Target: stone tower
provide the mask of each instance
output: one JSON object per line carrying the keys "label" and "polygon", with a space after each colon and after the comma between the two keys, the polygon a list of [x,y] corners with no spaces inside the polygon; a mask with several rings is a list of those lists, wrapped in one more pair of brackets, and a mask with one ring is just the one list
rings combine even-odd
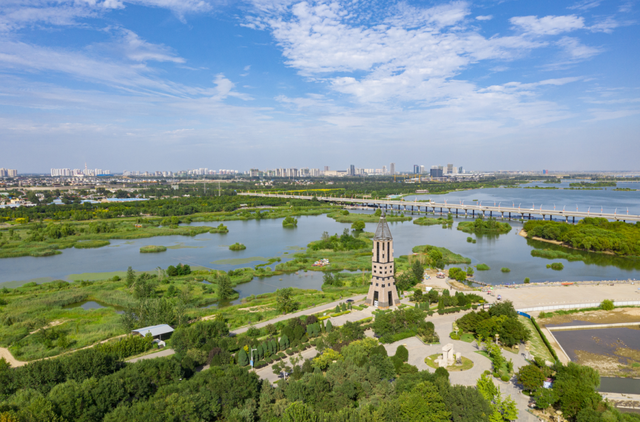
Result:
{"label": "stone tower", "polygon": [[366,305],[372,305],[384,309],[400,304],[395,284],[394,271],[393,246],[393,240],[387,223],[384,214],[381,217],[373,239],[372,274],[372,278],[366,301]]}

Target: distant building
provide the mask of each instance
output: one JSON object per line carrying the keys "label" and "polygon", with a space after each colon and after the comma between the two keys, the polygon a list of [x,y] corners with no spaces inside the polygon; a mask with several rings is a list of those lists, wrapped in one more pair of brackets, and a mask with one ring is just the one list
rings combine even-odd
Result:
{"label": "distant building", "polygon": [[430,176],[433,177],[442,177],[444,176],[443,171],[443,167],[441,166],[432,166],[430,170]]}
{"label": "distant building", "polygon": [[391,163],[390,166],[390,174],[393,175],[395,174],[395,163]]}
{"label": "distant building", "polygon": [[14,169],[10,169],[0,168],[0,177],[17,177],[18,175],[18,171]]}
{"label": "distant building", "polygon": [[356,174],[355,167],[352,163],[349,168],[348,175],[351,176],[355,176]]}
{"label": "distant building", "polygon": [[325,172],[329,171],[330,167],[328,166],[324,166],[324,172]]}
{"label": "distant building", "polygon": [[420,171],[420,167],[422,166],[418,165],[414,165],[413,168],[413,173],[415,174],[419,174],[421,173]]}
{"label": "distant building", "polygon": [[447,169],[446,174],[453,174],[453,164],[447,164]]}
{"label": "distant building", "polygon": [[458,169],[458,173],[460,174],[464,174],[464,169],[461,165]]}

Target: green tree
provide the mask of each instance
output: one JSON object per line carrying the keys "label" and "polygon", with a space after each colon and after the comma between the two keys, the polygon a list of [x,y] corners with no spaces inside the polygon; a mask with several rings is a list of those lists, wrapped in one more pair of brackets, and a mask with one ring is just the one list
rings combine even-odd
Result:
{"label": "green tree", "polygon": [[333,326],[330,320],[328,320],[326,324],[326,325],[325,329],[327,333],[331,333],[333,329]]}
{"label": "green tree", "polygon": [[414,278],[417,284],[421,282],[423,278],[424,270],[422,265],[418,259],[415,259],[413,263],[411,269]]}
{"label": "green tree", "polygon": [[382,214],[382,212],[380,208],[378,208],[374,213],[374,214],[376,217],[380,217]]}
{"label": "green tree", "polygon": [[220,301],[225,301],[233,296],[234,292],[230,278],[227,274],[222,274],[216,280],[217,284],[217,288],[216,293],[217,296]]}
{"label": "green tree", "polygon": [[292,312],[296,310],[298,305],[293,298],[293,289],[290,287],[286,288],[276,290],[276,305],[278,312],[285,314]]}
{"label": "green tree", "polygon": [[353,230],[358,232],[364,230],[365,226],[365,223],[362,221],[357,221],[353,223],[351,227],[352,229]]}
{"label": "green tree", "polygon": [[602,310],[604,310],[609,311],[614,309],[615,307],[613,301],[608,299],[604,299],[606,300],[603,300],[600,306]]}
{"label": "green tree", "polygon": [[534,396],[536,404],[539,408],[544,409],[554,405],[557,401],[557,397],[553,388],[541,388],[536,391]]}
{"label": "green tree", "polygon": [[129,266],[127,270],[126,280],[126,284],[128,288],[131,288],[135,281],[135,274],[131,266]]}
{"label": "green tree", "polygon": [[246,351],[245,352],[244,348],[241,348],[238,353],[238,357],[237,358],[239,367],[240,366],[244,366],[248,365],[249,361]]}
{"label": "green tree", "polygon": [[441,422],[449,421],[451,414],[447,409],[442,397],[439,393],[437,388],[432,382],[423,382],[416,385],[411,392],[404,392],[398,398],[399,410],[398,421],[407,422]]}

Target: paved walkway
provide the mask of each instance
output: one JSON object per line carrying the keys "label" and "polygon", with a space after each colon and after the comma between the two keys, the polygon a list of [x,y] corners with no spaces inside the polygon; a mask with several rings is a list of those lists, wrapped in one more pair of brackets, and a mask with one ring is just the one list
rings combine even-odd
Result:
{"label": "paved walkway", "polygon": [[130,359],[126,361],[133,363],[143,360],[153,359],[156,358],[170,356],[176,353],[173,349],[166,349],[150,354],[131,359]]}
{"label": "paved walkway", "polygon": [[[366,299],[366,295],[355,295],[357,296],[345,297],[339,300],[293,313],[287,314],[259,323],[252,325],[256,328],[261,328],[270,324],[274,324],[278,322],[287,320],[295,317],[299,317],[314,314],[325,311],[330,310],[335,308],[335,306],[341,303],[345,303],[347,299],[352,299],[355,303]],[[236,334],[240,334],[246,332],[251,326],[245,326],[232,330],[231,333]]]}

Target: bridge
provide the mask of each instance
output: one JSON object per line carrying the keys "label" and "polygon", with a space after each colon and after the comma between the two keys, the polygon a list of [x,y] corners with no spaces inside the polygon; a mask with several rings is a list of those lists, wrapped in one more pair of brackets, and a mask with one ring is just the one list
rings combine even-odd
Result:
{"label": "bridge", "polygon": [[315,198],[319,201],[334,203],[341,205],[359,205],[369,208],[382,208],[414,212],[437,213],[451,213],[457,216],[474,217],[493,217],[503,219],[532,219],[532,216],[541,216],[544,221],[548,216],[550,220],[556,220],[575,223],[576,218],[581,219],[587,217],[600,217],[610,220],[628,222],[640,222],[640,216],[626,213],[603,213],[601,207],[600,212],[591,212],[590,208],[586,211],[553,210],[533,207],[519,207],[485,206],[480,203],[476,205],[454,204],[445,202],[441,203],[430,201],[411,201],[383,199],[352,198],[328,196],[305,195],[247,192],[241,192],[237,195],[291,199],[311,200]]}

